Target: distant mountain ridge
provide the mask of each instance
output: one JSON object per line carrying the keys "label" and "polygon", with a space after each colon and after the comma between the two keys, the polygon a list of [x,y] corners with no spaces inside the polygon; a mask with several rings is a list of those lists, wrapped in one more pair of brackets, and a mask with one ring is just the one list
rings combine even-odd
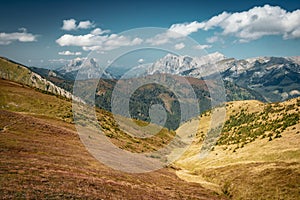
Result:
{"label": "distant mountain ridge", "polygon": [[101,78],[112,79],[114,78],[114,76],[104,70],[103,72],[95,59],[91,58],[92,59],[80,58],[79,57],[70,61],[69,63],[62,67],[57,69],[56,71],[63,76],[68,79],[74,80],[78,77],[77,76],[78,71],[84,67],[84,70],[81,70],[81,75],[89,79],[98,79],[101,73]]}
{"label": "distant mountain ridge", "polygon": [[[190,72],[194,71],[195,70],[201,70],[201,72],[206,73],[202,75],[203,78],[203,75],[210,75],[202,68],[206,65],[211,65],[216,63],[221,60],[224,60],[226,57],[222,54],[218,52],[214,53],[199,57],[181,56],[174,55],[172,54],[168,54],[164,57],[153,63],[153,65],[147,70],[147,74],[164,73],[178,75],[185,76],[189,76]],[[196,78],[202,78],[200,77],[190,76]],[[214,72],[210,70],[210,74]]]}
{"label": "distant mountain ridge", "polygon": [[[205,77],[209,79],[215,79],[216,73],[220,73],[223,79],[239,86],[256,92],[262,95],[265,100],[271,102],[283,101],[292,98],[300,96],[300,56],[288,57],[259,57],[244,59],[227,58],[222,54],[218,52],[197,57],[184,56],[169,54],[159,59],[153,63],[143,64],[137,66],[123,77],[124,79],[137,78],[160,73],[201,79]],[[83,58],[76,58],[64,67],[58,69],[55,73],[62,76],[63,79],[68,80],[75,80],[78,70],[82,68]],[[86,61],[85,65],[86,69],[81,71],[87,78],[99,78],[100,71],[97,62],[93,59],[91,59]],[[119,73],[115,68],[112,72],[106,69],[102,74],[102,78],[107,79],[118,79],[122,77],[122,73],[127,73],[121,70]]]}
{"label": "distant mountain ridge", "polygon": [[266,100],[271,102],[282,101],[299,96],[300,96],[299,87],[300,89],[300,57],[260,57],[240,60],[232,58],[227,58],[223,55],[219,53],[214,53],[206,56],[198,57],[178,56],[169,54],[155,62],[147,71],[147,74],[164,73],[189,77],[192,77],[200,79],[204,77],[210,77],[207,79],[214,79],[216,73],[220,73],[223,79],[231,82],[239,86],[253,90],[261,94]]}

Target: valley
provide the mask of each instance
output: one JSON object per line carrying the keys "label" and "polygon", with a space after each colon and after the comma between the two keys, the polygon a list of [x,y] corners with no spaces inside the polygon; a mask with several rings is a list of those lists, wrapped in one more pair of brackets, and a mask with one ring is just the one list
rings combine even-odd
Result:
{"label": "valley", "polygon": [[95,0],[83,1],[66,0],[62,1],[39,1],[1,0],[0,23],[0,199],[37,200],[196,200],[300,200],[300,1],[224,1],[220,0],[206,1],[185,0],[161,1],[99,1]]}
{"label": "valley", "polygon": [[[168,168],[145,174],[130,174],[114,170],[102,164],[90,155],[81,142],[70,116],[71,102],[52,95],[44,94],[16,83],[4,80],[0,80],[1,109],[0,114],[0,153],[1,157],[0,168],[0,196],[4,199],[20,198],[41,199],[136,199],[226,199],[224,196],[216,194],[195,183],[189,183],[178,178],[173,168]],[[134,147],[125,145],[131,140],[115,135],[121,147],[135,151]],[[160,142],[147,143],[147,148],[157,148]]]}
{"label": "valley", "polygon": [[[253,90],[240,87],[229,81],[225,83],[227,100],[226,105],[226,117],[221,133],[215,145],[207,147],[205,143],[214,133],[210,104],[211,99],[206,84],[215,84],[213,80],[205,82],[195,78],[187,77],[202,104],[202,113],[195,118],[187,119],[185,123],[163,127],[150,123],[150,129],[161,129],[154,137],[142,138],[129,135],[121,129],[110,111],[109,96],[118,81],[113,79],[102,79],[97,83],[94,79],[82,81],[82,86],[98,83],[95,109],[99,125],[108,139],[119,148],[134,153],[151,152],[156,151],[170,143],[176,135],[188,135],[196,131],[196,137],[185,153],[174,162],[162,169],[147,173],[126,173],[112,169],[96,160],[87,150],[80,139],[75,126],[71,98],[83,107],[89,103],[71,95],[73,81],[48,70],[35,69],[37,74],[26,67],[5,59],[1,59],[0,102],[0,152],[1,156],[0,169],[0,186],[1,198],[84,199],[241,199],[297,199],[300,191],[300,144],[300,98],[292,98],[283,102],[266,103],[264,98]],[[149,125],[147,113],[151,104],[160,102],[172,117],[168,120],[173,122],[181,111],[176,109],[176,99],[172,92],[156,85],[145,85],[137,91],[132,99],[132,111],[136,116],[134,122],[141,126]],[[119,116],[119,123],[128,124],[129,119]],[[128,125],[126,129],[133,133],[137,131]],[[135,81],[143,81],[138,78],[134,78]],[[182,91],[187,86],[181,85]],[[122,84],[125,90],[127,84]],[[85,124],[84,118],[80,123]],[[144,115],[139,115],[143,111]]]}

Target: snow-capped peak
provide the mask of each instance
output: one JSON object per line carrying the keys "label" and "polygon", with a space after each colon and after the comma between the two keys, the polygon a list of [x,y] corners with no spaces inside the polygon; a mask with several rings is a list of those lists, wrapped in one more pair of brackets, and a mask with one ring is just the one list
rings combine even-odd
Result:
{"label": "snow-capped peak", "polygon": [[164,57],[155,62],[147,71],[148,74],[163,73],[173,74],[180,75],[188,71],[197,69],[204,65],[212,64],[217,62],[226,58],[224,55],[218,52],[198,57],[183,56],[179,56],[172,54],[168,54]]}

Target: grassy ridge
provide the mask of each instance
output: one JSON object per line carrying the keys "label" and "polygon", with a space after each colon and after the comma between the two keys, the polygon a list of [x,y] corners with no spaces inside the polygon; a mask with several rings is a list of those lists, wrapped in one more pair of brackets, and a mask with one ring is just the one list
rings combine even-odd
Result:
{"label": "grassy ridge", "polygon": [[[212,189],[233,199],[298,199],[300,192],[300,132],[299,109],[300,98],[296,98],[282,103],[266,104],[256,101],[243,101],[231,102],[226,105],[227,115],[225,124],[216,146],[210,152],[206,157],[200,158],[199,154],[203,141],[206,137],[206,133],[210,133],[210,123],[211,117],[209,112],[202,115],[200,125],[190,122],[189,130],[198,128],[197,139],[185,154],[176,162],[176,167],[182,168],[177,173],[182,179],[193,182],[197,182],[208,188]],[[190,131],[186,128],[176,130],[178,131]]]}
{"label": "grassy ridge", "polygon": [[[34,90],[31,88],[16,83],[3,80],[0,80],[0,108],[16,112],[21,112],[40,117],[44,117],[61,120],[69,123],[73,123],[72,102],[69,100],[53,95],[44,94]],[[166,128],[162,128],[152,125],[155,129],[161,129],[155,136],[147,138],[139,138],[130,136],[120,129],[112,114],[104,110],[96,109],[96,114],[103,131],[110,140],[120,148],[133,152],[147,152],[156,150],[167,144],[174,137],[175,133],[174,131],[170,131]],[[136,123],[146,123],[141,121],[136,120]],[[122,118],[122,119],[126,125],[126,118]]]}

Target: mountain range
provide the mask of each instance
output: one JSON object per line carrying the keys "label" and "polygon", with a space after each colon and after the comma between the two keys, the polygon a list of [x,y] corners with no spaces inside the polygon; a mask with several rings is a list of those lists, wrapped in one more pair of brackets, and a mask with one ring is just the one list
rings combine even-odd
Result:
{"label": "mountain range", "polygon": [[210,77],[212,80],[217,72],[221,74],[222,78],[244,88],[250,89],[255,91],[262,95],[265,99],[265,100],[270,102],[281,101],[291,98],[296,97],[300,95],[300,72],[299,57],[260,57],[240,60],[232,58],[227,58],[223,55],[219,53],[215,53],[200,57],[177,56],[169,54],[155,62],[147,71],[148,74],[161,73],[165,73],[174,74],[182,76],[198,78]]}
{"label": "mountain range", "polygon": [[[179,103],[175,95],[170,89],[154,84],[147,85],[143,86],[143,82],[146,75],[150,79],[155,77],[159,78],[157,73],[149,74],[141,76],[117,80],[119,79],[104,78],[100,79],[92,78],[88,80],[79,80],[82,89],[86,88],[87,91],[90,85],[97,85],[95,96],[96,97],[86,96],[82,98],[85,99],[95,98],[95,102],[97,106],[111,112],[111,96],[114,90],[116,84],[127,86],[126,82],[131,80],[142,86],[133,94],[130,100],[130,113],[133,118],[146,121],[150,121],[149,112],[149,108],[154,104],[160,103],[166,111],[168,118],[166,122],[165,127],[175,130],[180,124],[180,112],[181,114]],[[75,76],[79,68],[80,62],[72,62],[67,66],[55,71],[36,68],[29,68],[44,77],[45,79],[49,80],[68,91],[72,92]],[[200,111],[203,112],[211,108],[211,99],[208,87],[214,87],[219,84],[214,79],[204,81],[197,78],[190,77],[186,77],[189,84],[187,85],[183,84],[177,84],[177,89],[183,91],[190,86],[192,87],[199,102]],[[225,80],[224,82],[226,98],[227,101],[249,99],[257,99],[263,101],[265,101],[264,97],[255,91],[241,87],[231,82]],[[180,74],[172,75],[174,79],[180,79]],[[74,72],[70,70],[72,65],[76,64]],[[97,77],[97,71],[94,71],[93,77]],[[85,71],[83,73],[91,73],[93,70]],[[93,62],[89,62],[94,64],[95,70],[98,66]],[[127,91],[126,87],[123,87],[124,92]],[[89,78],[93,75],[86,74]],[[88,69],[93,69],[92,67]]]}
{"label": "mountain range", "polygon": [[[85,60],[82,58],[77,58],[73,60],[68,64],[56,70],[51,70],[33,67],[29,68],[17,63],[11,65],[16,69],[9,72],[7,69],[1,68],[1,74],[2,78],[15,77],[13,81],[20,81],[31,86],[50,92],[70,98],[72,97],[73,85],[78,71],[84,66],[85,68],[81,73],[90,80],[79,80],[82,84],[82,88],[86,87],[90,87],[91,81],[97,85],[95,96],[95,102],[97,106],[111,112],[111,96],[116,84],[132,79],[138,83],[143,84],[144,77],[156,76],[159,74],[169,74],[175,77],[186,77],[193,89],[199,101],[200,112],[203,112],[211,108],[211,98],[209,88],[216,84],[216,77],[219,73],[222,78],[226,96],[226,101],[254,99],[266,102],[277,102],[300,96],[300,72],[299,57],[260,57],[240,60],[232,58],[227,58],[219,52],[200,57],[180,56],[169,54],[151,64],[137,66],[138,70],[133,70],[135,73],[122,78],[122,72],[114,71],[118,75],[110,74],[110,70],[101,71],[95,59]],[[166,127],[174,130],[179,126],[180,112],[179,103],[170,89],[153,85],[151,87],[147,86],[140,87],[132,96],[130,102],[130,113],[133,118],[148,121],[150,120],[149,113],[149,108],[154,104],[162,104],[167,113],[168,118],[165,125]],[[19,80],[17,77],[21,77],[22,73],[26,74],[26,81]],[[7,59],[1,59],[3,63],[11,62]],[[103,75],[99,81],[99,72]],[[186,87],[180,85],[176,87]],[[87,100],[91,96],[86,96]]]}
{"label": "mountain range", "polygon": [[[111,111],[111,96],[115,86],[119,82],[132,79],[142,84],[144,77],[156,76],[158,74],[168,74],[180,77],[186,77],[194,90],[199,100],[199,105],[202,112],[211,108],[211,97],[206,84],[216,83],[216,76],[221,75],[226,93],[226,101],[254,99],[266,102],[277,102],[300,96],[300,72],[299,57],[262,57],[243,59],[226,58],[223,54],[216,52],[205,56],[197,57],[181,56],[168,54],[151,64],[142,64],[134,68],[133,72],[125,75],[124,69],[119,69],[100,71],[97,62],[93,59],[85,61],[83,58],[77,58],[66,65],[56,70],[49,70],[32,67],[30,69],[50,81],[72,93],[74,81],[78,72],[84,65],[85,69],[81,72],[93,82],[98,82],[95,97],[97,106],[104,109]],[[139,120],[149,121],[149,109],[153,104],[161,102],[168,114],[169,119],[166,124],[167,128],[175,129],[179,126],[178,122],[180,109],[173,93],[164,87],[151,86],[153,87],[141,87],[134,94],[131,99],[131,116]],[[99,81],[99,72],[103,75]]]}
{"label": "mountain range", "polygon": [[[221,75],[224,81],[228,81],[240,87],[257,92],[264,98],[264,101],[271,102],[281,101],[296,97],[300,95],[300,56],[290,57],[260,57],[245,59],[226,58],[223,54],[216,52],[208,55],[198,57],[182,56],[168,54],[154,62],[149,64],[143,64],[139,65],[132,70],[130,74],[123,76],[126,71],[122,69],[114,69],[113,71],[109,69],[105,70],[101,77],[104,79],[110,79],[117,80],[123,77],[124,79],[136,78],[161,73],[194,78],[199,79],[207,78],[214,79],[217,73]],[[78,71],[82,66],[83,58],[76,58],[66,65],[53,72],[67,80],[74,80]],[[85,77],[96,78],[99,74],[99,67],[93,59],[90,59],[85,66],[89,69],[82,71],[88,75]],[[39,73],[45,76],[51,76],[51,70],[47,73],[49,74]]]}

